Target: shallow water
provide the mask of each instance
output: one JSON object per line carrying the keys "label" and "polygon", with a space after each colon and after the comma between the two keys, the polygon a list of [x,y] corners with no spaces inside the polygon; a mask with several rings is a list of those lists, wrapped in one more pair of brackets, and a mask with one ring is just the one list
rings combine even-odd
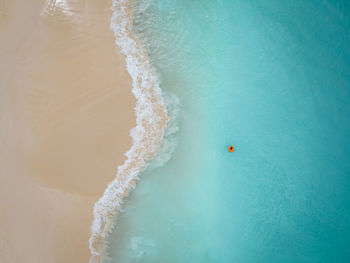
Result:
{"label": "shallow water", "polygon": [[[119,215],[117,227],[110,236],[108,253],[111,262],[349,262],[350,222],[350,108],[349,104],[350,94],[350,6],[347,2],[307,1],[278,2],[274,1],[194,1],[137,0],[135,7],[135,30],[147,46],[151,59],[159,74],[162,89],[167,93],[175,94],[181,101],[177,141],[178,145],[171,160],[161,168],[145,170],[136,188],[124,204],[124,211]],[[229,153],[225,148],[230,145],[235,145],[235,153]]]}

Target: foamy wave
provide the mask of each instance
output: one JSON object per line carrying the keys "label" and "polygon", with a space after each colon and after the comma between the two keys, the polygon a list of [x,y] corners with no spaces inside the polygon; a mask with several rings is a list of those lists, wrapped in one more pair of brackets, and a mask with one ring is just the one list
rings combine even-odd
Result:
{"label": "foamy wave", "polygon": [[123,202],[123,198],[129,194],[130,190],[134,187],[139,174],[149,163],[149,162],[161,148],[162,142],[169,119],[165,103],[154,68],[152,68],[148,57],[145,48],[137,37],[132,33],[132,21],[129,4],[129,0],[113,0],[113,13],[111,22],[111,26],[116,38],[116,44],[120,47],[121,51],[126,57],[126,63],[127,69],[132,78],[132,91],[137,100],[135,108],[136,118],[136,127],[131,130],[130,135],[132,136],[133,142],[131,149],[126,153],[127,159],[124,164],[118,167],[118,171],[115,179],[109,184],[102,197],[95,203],[94,210],[94,221],[91,229],[90,244],[90,249],[92,254],[95,258],[100,255],[105,244],[105,238],[113,229],[115,225],[114,219],[120,208]]}
{"label": "foamy wave", "polygon": [[152,161],[148,164],[150,165],[149,169],[157,168],[162,166],[169,161],[177,145],[177,139],[176,134],[179,129],[178,120],[179,122],[179,105],[180,103],[178,98],[175,94],[165,93],[164,96],[165,105],[166,105],[168,113],[168,121],[164,133],[160,149],[153,155]]}

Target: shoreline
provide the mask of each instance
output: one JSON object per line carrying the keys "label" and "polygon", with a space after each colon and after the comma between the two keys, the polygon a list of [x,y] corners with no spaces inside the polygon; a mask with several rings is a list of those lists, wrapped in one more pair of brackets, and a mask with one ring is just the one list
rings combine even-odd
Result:
{"label": "shoreline", "polygon": [[89,262],[99,262],[104,256],[106,238],[116,225],[116,217],[123,202],[123,200],[135,186],[141,172],[147,167],[154,156],[161,148],[165,130],[168,124],[169,118],[161,89],[160,89],[157,75],[149,60],[147,52],[143,44],[133,32],[132,26],[131,1],[117,0],[113,0],[111,28],[115,35],[116,43],[121,48],[121,53],[125,55],[126,67],[132,79],[132,92],[136,99],[135,114],[136,112],[136,127],[130,131],[133,141],[131,148],[126,153],[127,159],[124,164],[118,167],[118,172],[114,180],[109,184],[102,197],[95,203],[94,210],[94,220],[91,228],[90,245],[91,257]]}
{"label": "shoreline", "polygon": [[21,262],[88,262],[90,255],[88,240],[93,217],[92,213],[93,205],[101,195],[109,182],[113,180],[117,165],[122,164],[125,159],[124,154],[131,145],[130,128],[135,127],[135,117],[133,109],[135,100],[130,91],[131,79],[126,70],[124,57],[114,43],[114,38],[109,26],[111,14],[110,8],[111,2],[101,3],[95,0],[73,0],[65,1],[37,0],[30,3],[23,0],[4,1],[0,16],[0,34],[4,40],[0,44],[0,73],[0,139],[2,146],[0,150],[1,165],[0,172],[0,261]]}

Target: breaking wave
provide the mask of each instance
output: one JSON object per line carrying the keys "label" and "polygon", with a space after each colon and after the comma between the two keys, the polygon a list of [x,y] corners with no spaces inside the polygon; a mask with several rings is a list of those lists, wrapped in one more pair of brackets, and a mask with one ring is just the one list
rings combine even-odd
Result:
{"label": "breaking wave", "polygon": [[[106,244],[106,238],[112,231],[116,223],[115,217],[120,209],[124,199],[130,192],[134,188],[140,172],[147,167],[152,159],[156,159],[153,163],[155,167],[160,166],[168,160],[174,147],[173,138],[173,134],[177,131],[177,127],[172,120],[176,117],[176,110],[173,110],[178,102],[177,98],[173,96],[168,96],[169,104],[165,99],[159,86],[159,81],[155,70],[151,65],[150,61],[145,48],[141,41],[133,34],[131,10],[129,0],[113,0],[111,26],[116,39],[116,44],[120,47],[121,51],[125,56],[127,69],[132,79],[132,91],[136,99],[135,113],[136,115],[136,127],[129,131],[133,141],[132,146],[126,154],[127,158],[123,165],[119,166],[115,179],[109,184],[102,197],[95,203],[94,210],[94,220],[91,228],[90,245],[90,249],[93,256],[90,262],[94,262],[102,253]],[[169,110],[174,113],[169,115]]]}

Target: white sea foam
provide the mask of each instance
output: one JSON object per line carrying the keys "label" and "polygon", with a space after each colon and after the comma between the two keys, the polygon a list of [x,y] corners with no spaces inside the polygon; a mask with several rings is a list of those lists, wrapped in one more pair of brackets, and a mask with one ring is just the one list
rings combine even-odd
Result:
{"label": "white sea foam", "polygon": [[[132,91],[137,100],[135,108],[136,118],[136,127],[131,130],[130,134],[133,140],[132,148],[126,153],[127,159],[124,164],[118,167],[118,171],[114,180],[109,184],[102,197],[95,203],[94,210],[94,221],[91,229],[90,244],[91,253],[95,257],[100,255],[106,245],[105,240],[107,236],[113,229],[116,222],[115,218],[122,205],[124,199],[134,187],[140,173],[143,170],[148,166],[152,158],[157,157],[156,166],[160,166],[170,158],[169,154],[174,147],[172,142],[171,136],[178,128],[169,124],[176,114],[169,117],[166,103],[159,85],[158,77],[155,70],[151,65],[144,46],[138,38],[133,34],[132,27],[132,18],[130,12],[129,0],[113,0],[111,26],[112,31],[114,32],[117,44],[126,58],[126,63],[127,69],[132,78]],[[169,97],[173,103],[169,103],[170,110],[175,107],[177,99],[173,97]],[[164,135],[169,139],[163,140]]]}
{"label": "white sea foam", "polygon": [[165,105],[166,105],[168,116],[168,121],[166,126],[164,130],[163,138],[159,149],[155,152],[153,157],[149,164],[149,169],[157,168],[162,166],[169,161],[177,145],[177,140],[176,133],[178,132],[179,128],[178,122],[179,118],[179,113],[180,103],[178,98],[175,94],[167,93],[163,93]]}

